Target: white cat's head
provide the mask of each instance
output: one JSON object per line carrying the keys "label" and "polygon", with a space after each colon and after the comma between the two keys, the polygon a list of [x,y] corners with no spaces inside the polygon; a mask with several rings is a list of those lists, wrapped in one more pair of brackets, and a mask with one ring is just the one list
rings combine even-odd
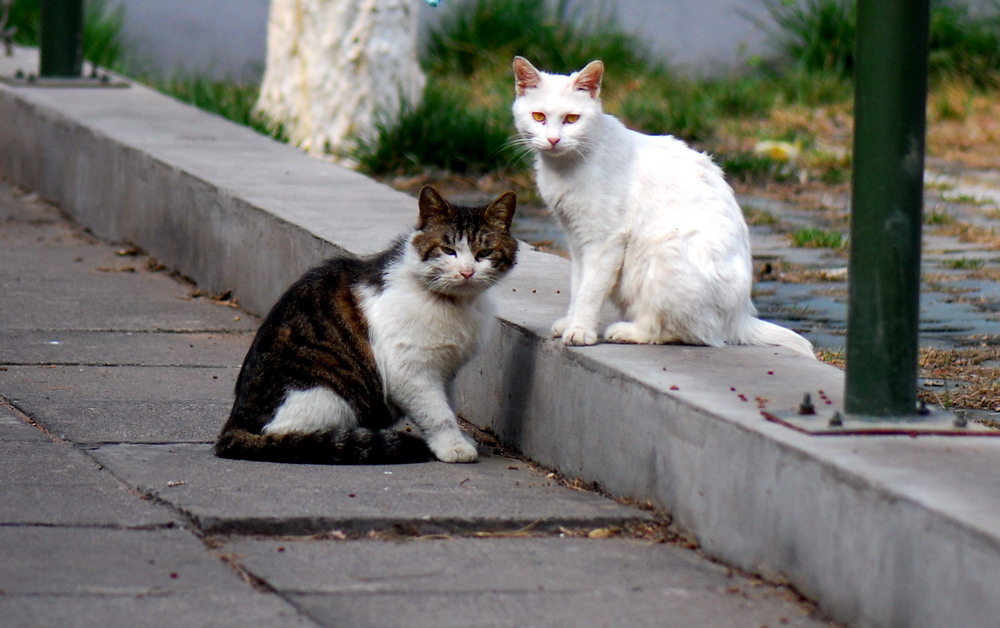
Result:
{"label": "white cat's head", "polygon": [[519,56],[514,58],[515,92],[513,110],[515,125],[525,145],[540,154],[556,157],[584,151],[588,145],[588,129],[599,122],[602,112],[599,96],[604,67],[600,60],[593,61],[581,70],[568,75],[550,74],[538,70],[525,58]]}

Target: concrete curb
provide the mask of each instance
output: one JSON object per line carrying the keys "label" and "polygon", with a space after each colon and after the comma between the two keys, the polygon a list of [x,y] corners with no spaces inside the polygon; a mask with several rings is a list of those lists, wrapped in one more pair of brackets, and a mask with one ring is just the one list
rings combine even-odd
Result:
{"label": "concrete curb", "polygon": [[[811,437],[761,419],[758,405],[773,410],[792,409],[806,391],[838,408],[843,381],[841,371],[776,348],[624,347],[566,348],[545,338],[548,326],[565,308],[569,269],[567,261],[523,248],[519,267],[497,291],[500,317],[493,343],[461,376],[458,402],[463,415],[543,463],[596,482],[613,492],[655,502],[670,509],[679,523],[694,532],[706,552],[745,569],[788,580],[838,619],[862,626],[971,626],[991,624],[1000,613],[1000,485],[988,473],[1000,460],[1000,440],[991,438]],[[414,201],[405,195],[136,85],[128,89],[54,89],[0,86],[0,174],[51,199],[102,238],[133,242],[213,291],[231,290],[250,311],[264,312],[286,286],[306,268],[339,249],[363,254],[380,248],[413,222]],[[0,58],[0,77],[36,67],[34,52],[18,48],[14,58]]]}

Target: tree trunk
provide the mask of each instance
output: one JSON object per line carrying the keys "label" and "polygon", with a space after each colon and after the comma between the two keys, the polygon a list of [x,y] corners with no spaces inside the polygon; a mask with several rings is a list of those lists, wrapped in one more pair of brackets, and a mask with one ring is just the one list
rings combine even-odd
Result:
{"label": "tree trunk", "polygon": [[416,57],[416,0],[272,0],[269,14],[267,59],[257,109],[273,122],[282,124],[291,141],[312,154],[342,155],[354,145],[357,138],[371,138],[377,119],[396,120],[403,99],[413,105],[419,101],[425,81]]}

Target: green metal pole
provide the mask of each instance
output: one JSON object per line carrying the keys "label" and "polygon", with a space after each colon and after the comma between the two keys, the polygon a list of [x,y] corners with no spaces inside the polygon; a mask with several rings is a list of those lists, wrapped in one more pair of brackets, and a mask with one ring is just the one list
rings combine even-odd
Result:
{"label": "green metal pole", "polygon": [[40,75],[44,77],[67,77],[78,78],[82,75],[83,55],[83,0],[42,0],[41,5],[40,50]]}
{"label": "green metal pole", "polygon": [[854,136],[851,241],[845,408],[849,414],[884,419],[911,417],[915,414],[918,341],[921,237],[929,24],[929,0],[858,0],[855,66],[855,132]]}

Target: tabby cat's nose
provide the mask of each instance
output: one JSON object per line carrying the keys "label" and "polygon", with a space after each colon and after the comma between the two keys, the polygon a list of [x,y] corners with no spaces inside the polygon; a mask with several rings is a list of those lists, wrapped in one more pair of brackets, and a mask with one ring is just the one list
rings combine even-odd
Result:
{"label": "tabby cat's nose", "polygon": [[473,275],[475,271],[471,269],[467,270],[461,270],[459,271],[462,276],[466,279],[470,279]]}

